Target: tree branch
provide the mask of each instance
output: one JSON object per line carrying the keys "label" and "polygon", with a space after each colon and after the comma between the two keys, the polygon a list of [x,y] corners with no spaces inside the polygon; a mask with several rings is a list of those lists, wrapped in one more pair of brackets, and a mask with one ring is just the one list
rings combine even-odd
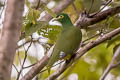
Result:
{"label": "tree branch", "polygon": [[[22,0],[7,0],[7,7],[5,13],[5,20],[3,24],[3,27],[0,40],[0,80],[10,80],[12,66],[15,54],[17,43],[19,39],[20,35],[21,27],[22,19],[22,15],[24,8],[24,2],[26,1]],[[18,9],[15,9],[16,8]]]}
{"label": "tree branch", "polygon": [[31,70],[27,72],[27,74],[20,80],[30,80],[38,74],[44,67],[45,66],[47,65],[48,61],[53,50],[54,46],[53,45],[49,51],[48,51],[47,55],[43,57],[40,61],[33,66]]}
{"label": "tree branch", "polygon": [[[106,18],[114,15],[120,12],[120,6],[117,7],[108,9],[104,11],[99,13],[96,15],[92,17],[85,16],[87,15],[85,14],[84,13],[80,15],[79,19],[76,21],[75,25],[81,29],[82,28],[86,28],[84,27],[89,26],[97,23],[101,21],[106,19]],[[91,15],[92,15],[92,14],[91,13]]]}

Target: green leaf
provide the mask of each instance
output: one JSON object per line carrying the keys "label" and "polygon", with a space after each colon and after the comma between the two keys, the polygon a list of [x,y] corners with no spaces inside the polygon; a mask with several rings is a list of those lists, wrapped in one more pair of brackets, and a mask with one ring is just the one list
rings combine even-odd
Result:
{"label": "green leaf", "polygon": [[30,8],[30,2],[27,0],[25,0],[25,2],[28,8]]}
{"label": "green leaf", "polygon": [[[88,13],[89,12],[89,13],[93,13],[93,12],[99,11],[102,4],[102,0],[83,0],[83,4],[84,4],[84,6]],[[92,1],[93,1],[93,5],[92,5]],[[92,6],[92,7],[91,6]]]}
{"label": "green leaf", "polygon": [[110,40],[109,40],[107,44],[107,48],[108,48],[113,44],[117,44],[117,42],[120,42],[120,34],[114,37]]}
{"label": "green leaf", "polygon": [[[109,62],[110,60],[111,62],[111,58],[113,55],[112,51],[113,53],[113,48],[109,47],[111,48],[106,48],[106,43],[102,43],[104,44],[101,44],[95,47],[88,52],[87,57],[88,55],[91,59],[95,59],[97,62],[95,66],[97,68],[105,68]],[[104,64],[103,62],[104,60]]]}
{"label": "green leaf", "polygon": [[109,24],[109,28],[113,28],[114,29],[118,28],[120,24],[120,20],[118,16],[113,16],[115,17],[109,17],[108,21],[107,22],[108,26]]}
{"label": "green leaf", "polygon": [[31,35],[35,32],[48,25],[48,22],[44,21],[40,21],[35,24],[31,23],[30,22],[26,24],[25,29],[25,37],[26,37]]}
{"label": "green leaf", "polygon": [[[25,52],[23,51],[19,51],[19,53],[15,53],[18,55],[19,54],[20,59],[24,59],[25,54],[24,56]],[[14,62],[16,66],[18,66],[20,62],[18,56],[15,56],[15,58]]]}
{"label": "green leaf", "polygon": [[61,31],[62,28],[60,26],[54,25],[47,25],[46,27],[42,28],[38,31],[38,34],[43,36],[44,37],[48,38],[49,39],[48,42],[49,44],[53,44],[56,40],[58,35]]}
{"label": "green leaf", "polygon": [[32,64],[36,63],[37,59],[36,57],[30,56],[28,53],[27,56],[28,54],[27,59],[29,59],[29,60]]}
{"label": "green leaf", "polygon": [[[115,45],[113,49],[113,54],[115,54],[115,53],[118,48],[119,46],[120,48],[120,43],[116,45]],[[115,61],[117,64],[120,60],[120,52],[119,54],[115,59]]]}
{"label": "green leaf", "polygon": [[[76,62],[73,66],[68,69],[63,76],[63,77],[67,77],[72,73],[76,73],[78,76],[78,80],[98,80],[99,79],[99,75],[96,70],[92,71],[91,69],[90,71],[91,66],[92,65],[88,63],[83,59],[85,58],[81,58],[80,60]],[[71,69],[72,69],[72,70],[71,71]]]}
{"label": "green leaf", "polygon": [[44,9],[53,17],[56,17],[56,14],[44,4],[43,5]]}
{"label": "green leaf", "polygon": [[[77,15],[75,10],[74,9],[72,5],[68,6],[64,11],[64,13],[67,13],[70,17],[72,22],[74,23],[78,17],[78,15]],[[71,11],[72,11],[72,12],[71,13]]]}
{"label": "green leaf", "polygon": [[26,17],[31,23],[36,24],[37,20],[40,16],[40,11],[32,9],[33,8],[29,8],[29,11]]}
{"label": "green leaf", "polygon": [[116,7],[120,5],[120,1],[114,1],[113,3],[113,1],[109,4],[113,7]]}
{"label": "green leaf", "polygon": [[83,5],[81,0],[75,0],[74,2],[76,7],[79,13],[83,8]]}
{"label": "green leaf", "polygon": [[115,52],[118,48],[120,46],[120,42],[119,44],[115,45],[113,49],[113,53],[115,53]]}

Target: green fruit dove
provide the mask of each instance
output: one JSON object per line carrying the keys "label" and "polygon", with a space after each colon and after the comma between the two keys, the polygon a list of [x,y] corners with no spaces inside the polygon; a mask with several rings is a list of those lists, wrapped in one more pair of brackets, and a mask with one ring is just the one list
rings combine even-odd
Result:
{"label": "green fruit dove", "polygon": [[71,56],[76,52],[79,47],[80,43],[82,39],[82,34],[81,30],[73,25],[68,15],[64,13],[60,13],[62,14],[58,14],[54,20],[55,21],[57,21],[61,23],[62,25],[62,30],[60,34],[59,34],[57,39],[56,42],[56,43],[51,56],[49,61],[48,62],[47,66],[49,73],[50,71],[50,69],[55,62],[61,59],[68,59],[69,56],[69,60]]}

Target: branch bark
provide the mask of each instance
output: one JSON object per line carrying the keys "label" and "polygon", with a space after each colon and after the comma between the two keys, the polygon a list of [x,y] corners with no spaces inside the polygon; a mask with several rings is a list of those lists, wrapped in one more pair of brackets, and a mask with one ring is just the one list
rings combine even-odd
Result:
{"label": "branch bark", "polygon": [[35,64],[32,68],[21,80],[32,80],[34,76],[35,77],[44,67],[45,66],[46,66],[48,62],[49,58],[48,56],[44,56],[39,62]]}
{"label": "branch bark", "polygon": [[28,71],[28,73],[20,80],[30,80],[38,74],[44,67],[45,66],[47,65],[48,61],[53,50],[54,46],[52,46],[48,52],[47,55],[42,58],[39,62],[34,65],[30,71]]}
{"label": "branch bark", "polygon": [[18,40],[19,40],[21,28],[22,19],[22,15],[24,8],[24,2],[26,1],[22,0],[7,0],[7,7],[5,13],[5,20],[3,24],[3,27],[0,40],[0,80],[10,80],[11,72],[11,70],[14,58],[17,45]]}
{"label": "branch bark", "polygon": [[81,29],[82,28],[86,28],[84,27],[89,26],[97,23],[101,21],[107,19],[105,18],[110,17],[120,12],[120,6],[116,6],[118,7],[108,9],[99,13],[96,15],[92,17],[85,16],[87,15],[85,14],[84,13],[80,15],[79,19],[75,22],[75,25]]}

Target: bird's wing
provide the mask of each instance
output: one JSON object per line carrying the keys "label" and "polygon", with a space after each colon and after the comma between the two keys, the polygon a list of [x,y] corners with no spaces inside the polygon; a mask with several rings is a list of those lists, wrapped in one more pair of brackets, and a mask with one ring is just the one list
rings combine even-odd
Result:
{"label": "bird's wing", "polygon": [[56,44],[54,48],[53,52],[47,66],[49,70],[50,70],[50,69],[55,62],[59,60],[60,51],[61,52],[63,52],[68,55],[68,54],[71,55],[78,49],[80,42],[82,38],[81,32],[78,28],[74,27],[71,27],[67,29],[62,32],[61,33],[61,34],[58,38],[56,42]]}

